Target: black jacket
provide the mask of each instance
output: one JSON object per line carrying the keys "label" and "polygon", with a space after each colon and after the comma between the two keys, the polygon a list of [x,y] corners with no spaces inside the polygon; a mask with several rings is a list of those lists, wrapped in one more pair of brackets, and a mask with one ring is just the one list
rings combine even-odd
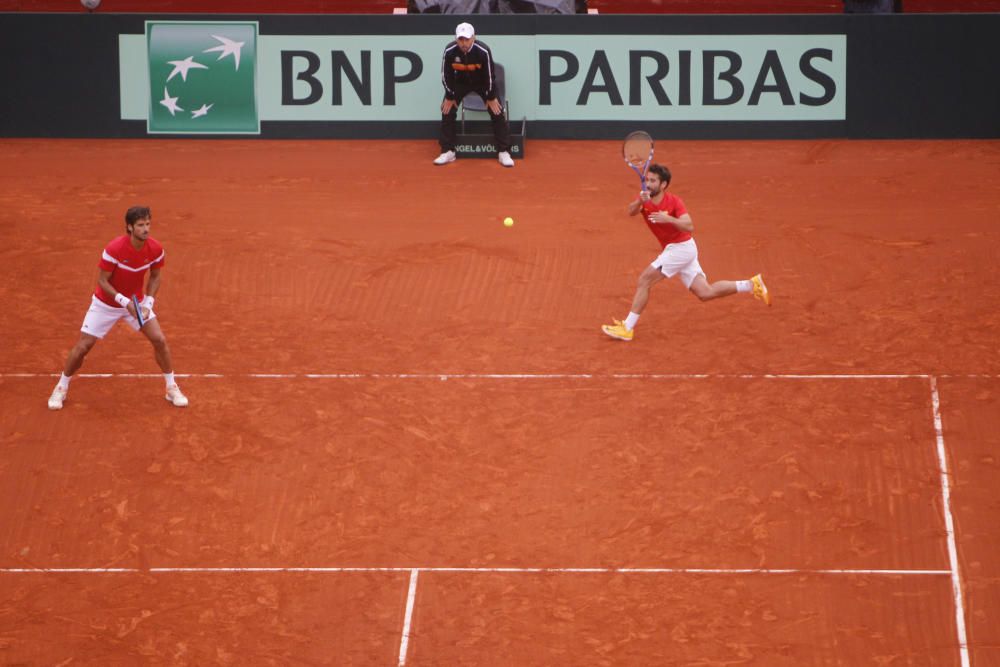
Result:
{"label": "black jacket", "polygon": [[487,100],[496,99],[494,64],[492,54],[488,46],[477,39],[473,44],[468,53],[463,54],[456,41],[449,43],[444,52],[442,66],[442,79],[445,91],[445,97],[450,100],[456,100],[456,90],[481,92]]}

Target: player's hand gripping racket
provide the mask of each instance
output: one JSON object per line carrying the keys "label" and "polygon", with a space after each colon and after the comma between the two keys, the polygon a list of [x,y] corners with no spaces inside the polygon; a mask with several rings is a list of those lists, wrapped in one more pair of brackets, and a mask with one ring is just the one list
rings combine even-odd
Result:
{"label": "player's hand gripping racket", "polygon": [[636,131],[628,134],[623,143],[623,157],[626,163],[631,168],[638,174],[641,182],[642,190],[646,190],[645,176],[654,154],[654,144],[650,135],[643,131]]}
{"label": "player's hand gripping racket", "polygon": [[142,309],[138,300],[134,294],[131,298],[131,302],[135,310],[136,316],[137,321],[140,329],[144,326],[145,320],[142,313]]}

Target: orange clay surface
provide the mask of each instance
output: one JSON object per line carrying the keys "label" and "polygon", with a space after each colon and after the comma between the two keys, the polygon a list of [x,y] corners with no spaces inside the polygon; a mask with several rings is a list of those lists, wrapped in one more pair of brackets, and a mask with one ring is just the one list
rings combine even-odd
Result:
{"label": "orange clay surface", "polygon": [[[639,272],[659,253],[654,237],[623,209],[638,187],[615,142],[528,141],[528,158],[511,170],[485,159],[433,167],[434,142],[217,140],[82,141],[0,140],[0,665],[463,665],[892,666],[961,667],[959,622],[965,622],[971,666],[1000,665],[1000,280],[1000,141],[658,142],[656,155],[675,172],[671,189],[687,202],[708,280],[745,278],[762,271],[775,299],[771,309],[744,294],[702,304],[674,280],[657,285],[630,344],[604,337],[599,325],[626,316]],[[169,406],[148,343],[121,324],[89,356],[60,413],[44,404],[86,311],[102,246],[123,231],[123,211],[138,202],[153,207],[153,232],[168,253],[156,309],[191,407]],[[937,389],[959,562],[950,560],[932,400]],[[965,602],[956,615],[955,573]]]}

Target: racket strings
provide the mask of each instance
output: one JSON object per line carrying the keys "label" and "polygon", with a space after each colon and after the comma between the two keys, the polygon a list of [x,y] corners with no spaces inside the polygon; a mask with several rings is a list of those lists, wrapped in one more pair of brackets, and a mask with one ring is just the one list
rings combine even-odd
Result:
{"label": "racket strings", "polygon": [[653,143],[649,136],[642,133],[637,133],[637,136],[629,136],[625,141],[623,145],[623,156],[628,163],[638,168],[642,168],[646,164],[650,157],[653,147]]}

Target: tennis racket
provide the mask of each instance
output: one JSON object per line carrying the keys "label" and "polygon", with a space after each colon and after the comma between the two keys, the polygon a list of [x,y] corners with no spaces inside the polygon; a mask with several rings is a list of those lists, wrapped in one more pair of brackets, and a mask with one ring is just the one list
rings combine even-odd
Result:
{"label": "tennis racket", "polygon": [[136,312],[136,317],[140,329],[144,326],[145,322],[142,314],[142,310],[139,301],[134,294],[131,298],[132,305],[133,305]]}
{"label": "tennis racket", "polygon": [[654,142],[650,135],[643,131],[636,131],[627,135],[623,143],[623,157],[627,165],[637,173],[641,182],[642,190],[646,191],[646,174],[654,154]]}

